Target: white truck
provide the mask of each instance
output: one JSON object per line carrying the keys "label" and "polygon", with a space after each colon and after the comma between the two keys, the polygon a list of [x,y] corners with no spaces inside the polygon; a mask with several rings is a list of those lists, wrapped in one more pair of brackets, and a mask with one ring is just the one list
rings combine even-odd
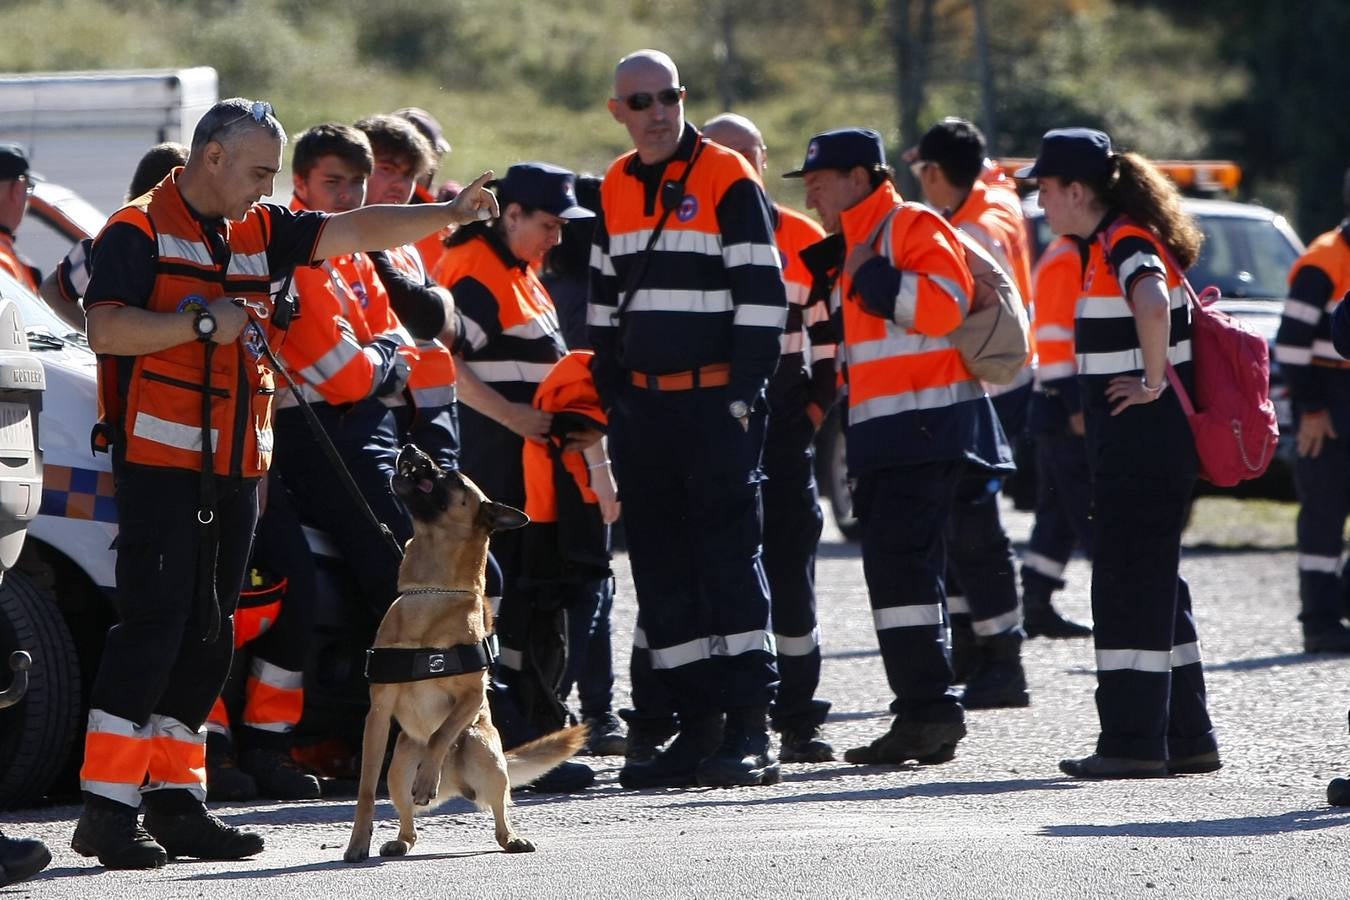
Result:
{"label": "white truck", "polygon": [[[17,143],[25,147],[34,170],[50,182],[68,189],[105,214],[120,207],[137,163],[148,147],[167,140],[188,143],[198,120],[218,99],[218,74],[210,66],[174,69],[109,71],[0,73],[0,143]],[[46,273],[50,271],[69,248],[69,240],[53,229],[40,227],[42,217],[28,216],[18,232],[18,248]]]}

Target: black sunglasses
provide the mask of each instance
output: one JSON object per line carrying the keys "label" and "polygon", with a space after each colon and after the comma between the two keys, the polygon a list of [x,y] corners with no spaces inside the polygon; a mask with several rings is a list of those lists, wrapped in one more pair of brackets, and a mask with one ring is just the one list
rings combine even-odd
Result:
{"label": "black sunglasses", "polygon": [[638,92],[621,99],[631,111],[643,111],[652,106],[654,102],[658,102],[663,106],[669,107],[678,104],[685,95],[687,89],[683,86],[660,90],[654,94],[650,92]]}
{"label": "black sunglasses", "polygon": [[251,118],[256,124],[261,125],[265,124],[269,116],[275,116],[274,106],[267,101],[256,100],[252,102],[249,110],[225,122],[213,129],[207,139],[209,141],[222,131],[247,118]]}

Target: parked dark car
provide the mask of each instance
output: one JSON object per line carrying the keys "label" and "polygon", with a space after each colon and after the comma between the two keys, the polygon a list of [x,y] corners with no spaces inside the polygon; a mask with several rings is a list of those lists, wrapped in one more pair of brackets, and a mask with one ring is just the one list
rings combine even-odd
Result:
{"label": "parked dark car", "polygon": [[[1287,274],[1305,247],[1283,216],[1259,205],[1218,200],[1186,199],[1183,204],[1206,236],[1200,259],[1188,272],[1188,278],[1198,291],[1213,284],[1222,294],[1221,308],[1244,321],[1272,345],[1287,292]],[[816,442],[816,470],[821,492],[830,502],[837,525],[848,538],[856,535],[857,522],[852,516],[845,463],[845,443],[840,409],[836,408],[825,421]],[[1271,355],[1271,396],[1276,408],[1282,436],[1275,460],[1265,476],[1224,492],[1289,500],[1293,498],[1292,465],[1295,450],[1292,411],[1287,388]],[[1053,239],[1033,193],[1023,199],[1035,258]],[[1024,478],[1015,493],[1024,497],[1029,492]]]}

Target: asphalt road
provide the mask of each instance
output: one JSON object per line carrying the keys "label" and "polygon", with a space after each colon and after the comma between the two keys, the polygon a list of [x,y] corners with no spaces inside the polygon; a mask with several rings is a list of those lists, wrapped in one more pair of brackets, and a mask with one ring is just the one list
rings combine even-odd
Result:
{"label": "asphalt road", "polygon": [[[752,789],[624,792],[617,783],[617,759],[602,760],[598,786],[573,797],[518,795],[514,815],[518,829],[538,845],[538,853],[507,856],[495,846],[490,817],[460,800],[420,820],[421,838],[410,858],[342,864],[353,808],[350,796],[304,804],[255,803],[218,810],[229,822],[256,827],[267,839],[267,851],[252,860],[230,863],[177,862],[152,873],[106,872],[67,848],[78,808],[66,805],[0,816],[5,833],[42,837],[54,850],[53,865],[34,881],[0,890],[0,897],[525,897],[733,897],[1350,898],[1350,812],[1325,804],[1325,782],[1350,771],[1346,715],[1350,692],[1346,658],[1302,655],[1296,621],[1295,555],[1291,549],[1187,553],[1183,570],[1191,581],[1225,768],[1216,774],[1136,782],[1080,783],[1060,776],[1057,759],[1091,752],[1096,733],[1091,642],[1030,641],[1024,654],[1034,699],[1031,708],[972,713],[969,736],[949,764],[925,768],[860,767],[839,763],[787,766],[782,784]],[[886,729],[888,700],[856,549],[828,529],[818,575],[825,660],[821,695],[835,702],[828,735],[839,751],[868,741]],[[621,558],[615,647],[627,647],[634,616],[633,593]],[[1088,567],[1076,561],[1061,608],[1086,620]],[[392,808],[380,801],[374,846],[393,836]],[[1008,528],[1019,541],[1027,535],[1027,517],[1013,514]]]}

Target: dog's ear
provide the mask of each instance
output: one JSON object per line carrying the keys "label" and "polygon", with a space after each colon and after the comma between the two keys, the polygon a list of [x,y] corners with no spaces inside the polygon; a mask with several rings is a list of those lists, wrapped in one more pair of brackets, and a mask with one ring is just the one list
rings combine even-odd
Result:
{"label": "dog's ear", "polygon": [[479,521],[484,524],[492,531],[500,531],[516,529],[528,524],[530,520],[525,513],[511,506],[490,501],[484,501],[480,507],[478,515]]}

